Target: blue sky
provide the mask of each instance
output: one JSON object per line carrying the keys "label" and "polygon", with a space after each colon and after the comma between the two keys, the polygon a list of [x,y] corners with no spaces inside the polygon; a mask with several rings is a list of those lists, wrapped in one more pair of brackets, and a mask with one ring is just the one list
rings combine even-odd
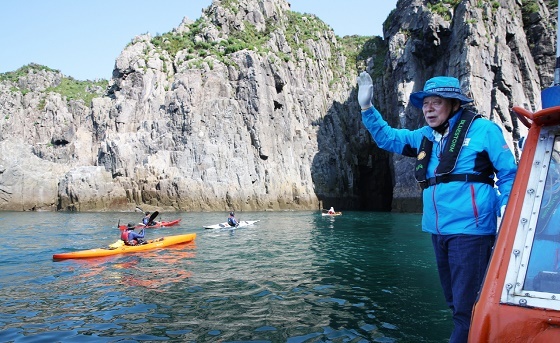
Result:
{"label": "blue sky", "polygon": [[[154,35],[168,32],[179,25],[185,15],[194,21],[199,18],[203,9],[211,4],[212,0],[160,0],[156,1],[140,0],[13,0],[1,2],[0,10],[0,73],[12,71],[30,63],[38,63],[60,71],[65,75],[79,80],[110,79],[115,60],[127,44],[137,35],[147,33]],[[315,14],[334,29],[335,33],[340,36],[356,34],[382,36],[382,24],[392,9],[396,7],[397,0],[291,0],[291,9],[298,12]]]}

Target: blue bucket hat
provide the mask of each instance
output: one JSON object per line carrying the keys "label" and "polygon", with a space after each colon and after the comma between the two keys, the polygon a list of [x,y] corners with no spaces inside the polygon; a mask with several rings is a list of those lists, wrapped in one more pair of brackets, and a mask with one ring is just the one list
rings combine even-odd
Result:
{"label": "blue bucket hat", "polygon": [[461,101],[461,105],[464,105],[473,101],[473,100],[464,95],[461,91],[459,80],[457,78],[444,76],[438,76],[430,79],[425,83],[423,91],[415,92],[410,95],[410,101],[416,108],[422,109],[423,105],[423,101],[425,97],[434,96],[445,98],[457,99]]}

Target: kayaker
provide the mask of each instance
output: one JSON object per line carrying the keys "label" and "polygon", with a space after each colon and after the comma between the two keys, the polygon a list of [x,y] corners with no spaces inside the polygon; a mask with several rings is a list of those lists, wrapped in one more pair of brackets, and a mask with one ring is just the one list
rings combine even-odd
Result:
{"label": "kayaker", "polygon": [[327,213],[330,214],[335,214],[335,212],[334,207],[330,207],[330,208]]}
{"label": "kayaker", "polygon": [[143,228],[139,233],[134,232],[135,227],[135,223],[128,223],[127,225],[127,229],[122,231],[121,236],[121,240],[125,242],[126,245],[131,245],[131,246],[144,244],[146,243],[145,239],[144,241],[145,233]]}
{"label": "kayaker", "polygon": [[235,217],[235,216],[234,212],[230,212],[229,216],[227,220],[228,224],[233,227],[237,227],[239,224]]}
{"label": "kayaker", "polygon": [[[517,169],[515,160],[498,125],[462,107],[474,101],[462,93],[458,78],[443,76],[432,77],[425,84],[423,90],[410,94],[410,103],[415,107],[422,110],[427,125],[414,130],[391,128],[372,104],[373,86],[371,76],[365,71],[358,76],[358,101],[361,107],[362,121],[379,147],[388,151],[416,158],[415,177],[423,191],[423,205],[422,230],[431,234],[440,281],[446,301],[452,312],[454,326],[449,343],[467,342],[471,318],[471,312],[481,286],[494,244],[497,228],[497,216],[501,216],[508,199]],[[493,188],[495,177],[497,188]]]}
{"label": "kayaker", "polygon": [[145,212],[145,217],[142,219],[142,223],[146,226],[153,226],[157,224],[158,224],[158,222],[154,220],[150,221],[151,213],[152,212]]}

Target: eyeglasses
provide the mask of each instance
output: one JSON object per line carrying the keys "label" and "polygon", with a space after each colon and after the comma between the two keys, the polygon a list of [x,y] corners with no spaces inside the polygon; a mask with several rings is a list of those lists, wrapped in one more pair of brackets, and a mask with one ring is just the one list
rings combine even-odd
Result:
{"label": "eyeglasses", "polygon": [[445,101],[443,98],[439,97],[428,97],[423,100],[423,108],[432,107],[438,108],[444,105]]}

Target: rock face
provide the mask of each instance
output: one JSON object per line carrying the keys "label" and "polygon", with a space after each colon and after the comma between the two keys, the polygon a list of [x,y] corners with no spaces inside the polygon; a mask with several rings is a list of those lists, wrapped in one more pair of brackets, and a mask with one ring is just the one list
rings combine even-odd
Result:
{"label": "rock face", "polygon": [[[240,0],[227,3],[215,1],[196,22],[186,19],[172,32],[157,37],[137,36],[117,57],[110,87],[89,104],[71,100],[48,90],[65,78],[57,72],[32,71],[17,80],[0,81],[0,210],[59,210],[80,211],[133,210],[137,204],[148,209],[194,211],[314,209],[329,206],[339,209],[419,211],[420,192],[411,174],[413,160],[379,151],[362,124],[356,97],[355,76],[359,73],[341,38],[315,16],[292,13],[286,0]],[[439,73],[458,77],[475,101],[476,110],[502,125],[512,146],[524,131],[508,109],[521,104],[532,110],[539,109],[540,89],[552,79],[555,55],[552,42],[555,13],[549,13],[544,3],[531,12],[516,3],[505,2],[498,7],[475,1],[464,1],[442,12],[421,0],[400,0],[385,24],[383,47],[367,57],[367,69],[375,76],[375,104],[393,126],[414,129],[424,124],[421,114],[407,103],[409,94],[422,88],[425,80]]]}

